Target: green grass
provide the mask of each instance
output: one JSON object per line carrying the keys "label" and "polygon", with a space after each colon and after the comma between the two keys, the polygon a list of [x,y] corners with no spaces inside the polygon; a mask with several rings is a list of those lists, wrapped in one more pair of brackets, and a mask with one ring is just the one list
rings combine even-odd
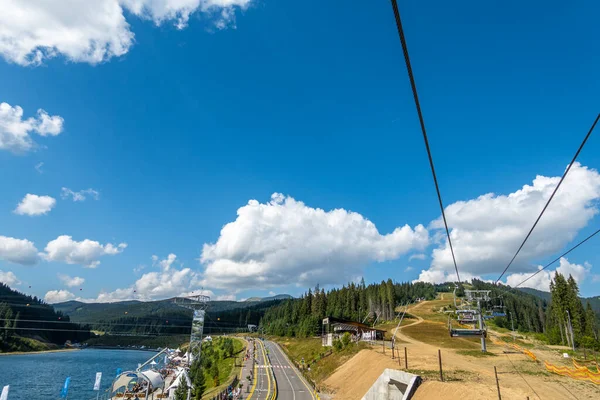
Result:
{"label": "green grass", "polygon": [[526,342],[523,341],[518,339],[514,340],[513,340],[512,336],[501,336],[500,339],[505,342],[511,344],[509,343],[513,343],[524,348],[533,348],[534,344]]}
{"label": "green grass", "polygon": [[443,348],[469,350],[474,350],[480,347],[480,338],[456,338],[450,337],[447,327],[443,324],[425,321],[419,324],[404,328],[403,333],[413,338],[422,342]]}
{"label": "green grass", "polygon": [[[271,339],[280,344],[290,359],[300,366],[305,368],[304,373],[313,381],[318,385],[328,377],[341,365],[361,350],[369,347],[366,343],[362,342],[349,344],[346,348],[339,351],[329,352],[330,348],[323,347],[320,338],[308,338],[304,339],[296,338],[281,338],[275,337]],[[310,371],[307,369],[310,365]],[[301,362],[304,358],[304,363]]]}
{"label": "green grass", "polygon": [[490,357],[494,357],[497,355],[496,354],[488,352],[483,352],[480,350],[459,350],[461,351],[457,351],[457,354],[474,357],[481,358]]}
{"label": "green grass", "polygon": [[[234,367],[236,358],[243,348],[245,344],[240,339],[234,338],[233,342],[234,348],[234,356],[218,360],[217,363],[219,370],[219,378],[220,384],[217,388],[223,388],[227,386],[229,379],[239,372]],[[215,388],[214,381],[208,372],[209,371],[205,371],[206,392],[204,396],[208,399],[213,392],[217,392],[219,390],[210,390]]]}

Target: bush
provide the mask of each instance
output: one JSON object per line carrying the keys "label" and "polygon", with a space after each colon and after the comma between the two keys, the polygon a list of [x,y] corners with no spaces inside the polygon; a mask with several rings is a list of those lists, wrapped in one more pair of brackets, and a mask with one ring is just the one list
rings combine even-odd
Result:
{"label": "bush", "polygon": [[342,342],[338,339],[334,339],[332,344],[335,350],[338,351],[342,350],[343,346]]}
{"label": "bush", "polygon": [[349,332],[345,332],[342,336],[341,341],[343,349],[344,348],[348,346],[350,344],[351,340],[351,336]]}

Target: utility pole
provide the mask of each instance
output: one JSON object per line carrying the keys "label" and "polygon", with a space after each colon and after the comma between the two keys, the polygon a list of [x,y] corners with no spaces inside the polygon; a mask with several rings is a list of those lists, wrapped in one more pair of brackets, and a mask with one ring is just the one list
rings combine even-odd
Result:
{"label": "utility pole", "polygon": [[514,320],[512,314],[512,312],[509,312],[511,320],[511,324],[512,330],[513,341],[517,340],[515,338],[514,324]]}
{"label": "utility pole", "polygon": [[571,340],[572,348],[573,352],[575,352],[575,348],[573,331],[571,321],[569,310],[567,310],[568,321],[570,334],[571,336]]}
{"label": "utility pole", "polygon": [[[478,313],[478,320],[479,328],[482,332],[484,328],[482,314],[481,306],[481,302],[479,298],[477,301]],[[483,333],[481,336],[481,349],[482,353],[487,351],[485,339],[485,335]]]}

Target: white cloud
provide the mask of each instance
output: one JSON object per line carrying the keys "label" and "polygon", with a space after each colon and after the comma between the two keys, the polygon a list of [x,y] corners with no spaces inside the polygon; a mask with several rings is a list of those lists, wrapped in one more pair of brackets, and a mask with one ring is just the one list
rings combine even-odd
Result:
{"label": "white cloud", "polygon": [[43,172],[42,168],[44,164],[44,162],[41,162],[35,165],[35,167],[36,171],[41,174],[43,174]]}
{"label": "white cloud", "polygon": [[116,246],[110,243],[103,245],[98,242],[87,239],[79,242],[72,240],[72,236],[63,235],[48,243],[45,249],[44,259],[51,261],[64,262],[68,264],[79,264],[89,268],[96,268],[100,263],[99,258],[106,255],[115,255],[120,253],[127,247],[127,243],[122,243]]}
{"label": "white cloud", "polygon": [[63,0],[59,2],[37,1],[3,0],[0,16],[0,53],[6,60],[22,65],[39,65],[45,60],[61,55],[70,61],[96,64],[126,54],[134,43],[134,35],[125,17],[124,9],[139,17],[151,20],[157,25],[170,21],[179,29],[185,28],[192,14],[198,12],[208,16],[217,28],[224,28],[235,24],[235,8],[245,10],[253,0]]}
{"label": "white cloud", "polygon": [[56,203],[55,199],[49,196],[40,196],[33,194],[27,194],[18,205],[14,212],[20,215],[36,216],[46,214],[54,207]]}
{"label": "white cloud", "polygon": [[83,285],[85,281],[85,279],[80,277],[73,277],[66,275],[62,274],[58,274],[59,279],[62,281],[65,286],[70,287],[75,287]]}
{"label": "white cloud", "polygon": [[33,265],[37,263],[39,259],[38,255],[38,251],[33,242],[25,239],[18,239],[4,236],[0,236],[0,259],[17,264],[26,265]]}
{"label": "white cloud", "polygon": [[[217,295],[214,299],[214,300],[219,301],[236,301],[236,295],[234,294],[226,294],[222,295]],[[213,299],[212,297],[211,299]]]}
{"label": "white cloud", "polygon": [[426,258],[425,254],[419,253],[421,254],[414,254],[409,257],[409,261],[411,261],[415,259],[422,260],[424,260]]}
{"label": "white cloud", "polygon": [[66,290],[52,290],[48,291],[44,297],[44,301],[49,304],[53,304],[67,301],[72,300],[76,297],[74,294]]}
{"label": "white cloud", "polygon": [[205,266],[204,283],[208,286],[232,290],[238,290],[255,287],[268,288],[293,282],[299,285],[312,286],[317,283],[324,285],[345,282],[362,274],[363,267],[370,262],[382,262],[395,259],[413,249],[424,249],[429,242],[427,230],[420,224],[413,229],[407,225],[396,229],[391,233],[382,236],[373,223],[357,213],[339,209],[329,211],[308,207],[304,203],[276,193],[268,203],[262,204],[255,200],[251,200],[237,211],[237,219],[223,227],[217,243],[203,245],[201,261]]}
{"label": "white cloud", "polygon": [[0,282],[1,282],[9,286],[17,285],[21,285],[21,281],[17,279],[16,275],[11,271],[4,271],[0,270]]}
{"label": "white cloud", "polygon": [[[565,258],[563,256],[560,260],[559,267],[554,270],[545,270],[539,273],[520,286],[523,287],[527,287],[545,291],[549,291],[550,285],[550,281],[555,278],[556,271],[567,278],[570,274],[578,284],[581,284],[588,276],[591,270],[591,265],[587,262],[582,265],[571,263]],[[533,274],[531,273],[516,273],[508,276],[506,280],[506,284],[513,287],[519,284]],[[539,265],[538,269],[542,269],[543,267]]]}
{"label": "white cloud", "polygon": [[[508,195],[497,195],[490,193],[468,201],[459,201],[446,207],[446,213],[458,266],[463,282],[469,276],[480,276],[488,274],[500,274],[516,251],[560,179],[556,177],[537,176],[531,185],[525,185],[519,190]],[[532,260],[555,254],[574,238],[577,234],[598,212],[598,201],[600,197],[600,175],[597,171],[575,163],[538,225],[509,271],[519,273],[531,270],[530,264]],[[430,269],[421,273],[419,280],[432,282],[453,281],[456,277],[449,249],[443,233],[441,218],[431,222],[431,228],[436,229],[435,237],[439,239],[439,246],[432,252],[432,263]]]}
{"label": "white cloud", "polygon": [[[10,104],[4,102],[0,104],[0,150],[7,150],[16,153],[23,153],[34,149],[36,144],[32,138],[30,133],[36,133],[41,136],[56,136],[62,132],[64,120],[59,116],[49,116],[46,111],[39,109],[37,113],[37,118],[31,117],[23,120],[23,109],[19,106],[12,107]],[[2,51],[2,33],[3,29],[1,20],[4,13],[4,7],[3,11],[0,15],[0,54]]]}
{"label": "white cloud", "polygon": [[188,296],[202,294],[214,297],[214,292],[198,289],[200,286],[198,274],[189,268],[184,268],[178,269],[173,266],[177,258],[175,254],[169,254],[167,258],[159,261],[157,256],[153,256],[153,260],[157,261],[157,265],[161,268],[159,272],[151,272],[144,274],[131,286],[127,288],[121,288],[111,292],[101,292],[96,300],[99,302],[110,302],[134,299],[145,301],[180,296]]}
{"label": "white cloud", "polygon": [[99,200],[99,192],[91,188],[75,192],[68,188],[64,187],[61,190],[61,197],[64,199],[71,197],[73,201],[77,202],[78,201],[85,201],[87,195],[92,196],[95,200]]}
{"label": "white cloud", "polygon": [[413,270],[414,268],[410,266],[407,266],[404,270],[404,272],[409,272]]}

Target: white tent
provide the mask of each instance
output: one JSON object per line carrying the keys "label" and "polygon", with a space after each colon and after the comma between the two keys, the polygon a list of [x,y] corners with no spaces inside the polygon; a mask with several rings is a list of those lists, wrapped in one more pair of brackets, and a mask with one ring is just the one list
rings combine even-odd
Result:
{"label": "white tent", "polygon": [[155,371],[149,370],[139,373],[142,375],[147,379],[153,388],[158,388],[164,385],[164,380],[161,375],[161,374]]}
{"label": "white tent", "polygon": [[179,387],[181,376],[184,376],[184,380],[185,379],[188,386],[189,387],[191,387],[191,382],[189,377],[187,373],[184,369],[180,369],[182,370],[179,370],[173,382],[169,387],[167,390],[168,391],[175,388]]}

